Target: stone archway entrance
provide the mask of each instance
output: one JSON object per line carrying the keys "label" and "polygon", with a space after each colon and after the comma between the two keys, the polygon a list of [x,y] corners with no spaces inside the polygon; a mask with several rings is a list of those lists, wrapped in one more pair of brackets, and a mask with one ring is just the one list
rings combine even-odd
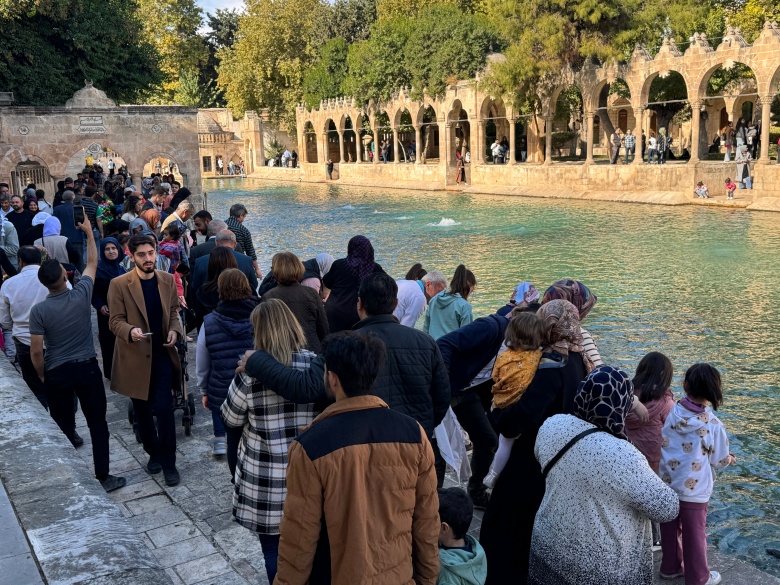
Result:
{"label": "stone archway entrance", "polygon": [[81,172],[90,161],[94,164],[99,164],[107,174],[110,174],[110,168],[109,161],[113,162],[115,172],[119,170],[122,166],[126,166],[126,161],[120,154],[105,146],[98,142],[94,142],[81,149],[71,156],[66,166],[66,174],[72,177]]}
{"label": "stone archway entrance", "polygon": [[[145,159],[143,167],[143,176],[147,177],[157,173],[164,175],[173,174],[175,179],[183,186],[187,184],[187,175],[181,172],[177,161],[169,153],[155,153]],[[223,160],[224,165],[223,172],[227,175],[228,169],[228,160],[225,156]],[[237,162],[240,157],[235,156]]]}

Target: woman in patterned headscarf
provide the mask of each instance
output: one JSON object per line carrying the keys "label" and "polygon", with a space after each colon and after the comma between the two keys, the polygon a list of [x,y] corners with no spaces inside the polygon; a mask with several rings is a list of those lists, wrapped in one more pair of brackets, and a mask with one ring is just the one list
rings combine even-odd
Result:
{"label": "woman in patterned headscarf", "polygon": [[651,585],[653,580],[652,536],[649,521],[664,522],[676,517],[679,505],[676,493],[651,470],[642,454],[624,438],[625,417],[632,403],[633,387],[628,374],[616,368],[602,366],[592,371],[580,385],[574,401],[574,415],[562,414],[551,417],[542,426],[536,439],[535,451],[539,464],[546,473],[546,491],[534,523],[528,583],[532,585],[599,585],[606,583],[617,585]]}
{"label": "woman in patterned headscarf", "polygon": [[535,515],[545,493],[545,481],[534,453],[534,446],[539,428],[548,417],[561,413],[572,413],[577,389],[591,366],[582,352],[577,308],[567,301],[558,299],[541,306],[537,314],[544,322],[547,338],[540,363],[533,380],[517,403],[498,411],[496,428],[504,437],[517,437],[508,461],[497,481],[483,519],[480,540],[489,560],[486,585],[525,584],[528,573],[528,566]]}
{"label": "woman in patterned headscarf", "polygon": [[323,285],[331,291],[325,306],[326,312],[328,317],[330,333],[351,329],[353,325],[359,321],[356,307],[358,292],[360,284],[365,277],[374,272],[385,272],[374,260],[374,250],[370,241],[365,236],[359,235],[354,237],[349,241],[347,258],[336,260],[322,280]]}
{"label": "woman in patterned headscarf", "polygon": [[[567,300],[577,308],[580,322],[587,316],[597,301],[597,297],[591,292],[589,288],[579,281],[567,279],[558,281],[548,288],[542,298],[542,304],[555,300]],[[604,364],[597,347],[590,334],[580,326],[580,333],[582,340],[583,351],[586,355],[595,368]]]}

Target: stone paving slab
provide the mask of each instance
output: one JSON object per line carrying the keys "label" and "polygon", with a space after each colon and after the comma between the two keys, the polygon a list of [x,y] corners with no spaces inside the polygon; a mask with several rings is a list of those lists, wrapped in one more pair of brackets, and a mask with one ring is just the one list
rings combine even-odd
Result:
{"label": "stone paving slab", "polygon": [[[74,449],[7,360],[0,358],[0,400],[4,405],[0,412],[0,477],[14,511],[16,527],[23,530],[30,545],[26,554],[7,557],[0,572],[0,582],[12,584],[24,582],[20,575],[9,573],[37,565],[40,582],[51,584],[90,583],[133,585],[152,583],[163,585],[171,581],[136,531],[127,521],[121,509],[106,494],[94,476],[91,454],[85,449],[86,460]],[[11,528],[3,526],[3,544],[20,542],[16,538],[10,539]],[[115,452],[119,453],[120,444],[113,440]],[[84,427],[83,435],[88,438],[89,432]],[[11,518],[5,513],[6,522]]]}

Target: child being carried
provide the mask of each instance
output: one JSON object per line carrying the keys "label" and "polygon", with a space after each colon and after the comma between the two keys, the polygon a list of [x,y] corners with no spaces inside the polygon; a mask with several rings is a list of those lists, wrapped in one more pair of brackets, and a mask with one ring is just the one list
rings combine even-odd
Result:
{"label": "child being carried", "polygon": [[[505,337],[506,351],[497,357],[492,374],[494,385],[492,389],[493,397],[493,408],[503,409],[515,404],[521,397],[532,381],[538,368],[542,356],[543,332],[543,322],[536,314],[529,312],[521,312],[513,317],[508,324]],[[483,481],[486,487],[493,488],[509,459],[515,439],[500,435],[498,448],[488,474]]]}

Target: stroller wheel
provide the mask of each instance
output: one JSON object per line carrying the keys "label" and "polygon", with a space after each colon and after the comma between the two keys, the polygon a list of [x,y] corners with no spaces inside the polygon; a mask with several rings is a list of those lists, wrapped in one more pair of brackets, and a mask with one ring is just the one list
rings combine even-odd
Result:
{"label": "stroller wheel", "polygon": [[133,405],[132,400],[128,400],[127,406],[128,422],[131,424],[135,423],[134,422],[134,409]]}
{"label": "stroller wheel", "polygon": [[194,395],[190,393],[187,397],[187,403],[189,407],[189,415],[191,420],[194,421],[194,417],[196,410],[195,406]]}
{"label": "stroller wheel", "polygon": [[184,432],[185,436],[191,436],[192,419],[190,416],[186,415],[183,418],[182,423],[184,427]]}

